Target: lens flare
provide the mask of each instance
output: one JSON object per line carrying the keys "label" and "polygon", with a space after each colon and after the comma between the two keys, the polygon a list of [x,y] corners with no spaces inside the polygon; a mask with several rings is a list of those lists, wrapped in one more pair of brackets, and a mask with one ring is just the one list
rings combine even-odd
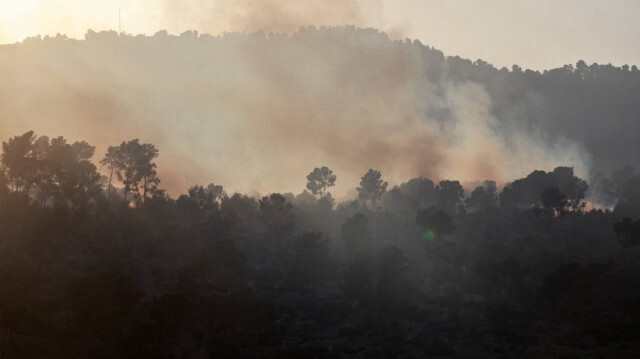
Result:
{"label": "lens flare", "polygon": [[434,231],[430,230],[428,230],[423,234],[423,238],[424,238],[430,241],[434,240],[436,235]]}

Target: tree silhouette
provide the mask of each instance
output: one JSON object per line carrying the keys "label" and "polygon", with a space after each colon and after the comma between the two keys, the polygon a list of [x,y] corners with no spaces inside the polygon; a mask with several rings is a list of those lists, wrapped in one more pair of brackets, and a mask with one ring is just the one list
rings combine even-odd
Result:
{"label": "tree silhouette", "polygon": [[486,181],[484,186],[477,186],[471,193],[470,197],[465,200],[466,206],[470,209],[478,211],[484,211],[489,210],[496,207],[497,203],[496,185],[494,181]]}
{"label": "tree silhouette", "polygon": [[381,177],[382,175],[380,171],[369,169],[367,173],[361,178],[360,187],[357,187],[359,198],[363,201],[371,201],[374,211],[376,207],[376,203],[386,191],[388,183],[382,180]]}
{"label": "tree silhouette", "polygon": [[[90,160],[96,148],[83,141],[70,144],[61,136],[49,140],[46,136],[37,137],[30,131],[21,136],[13,138],[3,143],[2,166],[9,174],[13,189],[31,195],[37,201],[40,208],[44,207],[50,195],[60,204],[71,204],[76,207],[86,204],[90,198],[95,198],[100,192],[100,177]],[[32,194],[30,189],[34,187],[40,191]]]}
{"label": "tree silhouette", "polygon": [[36,165],[35,160],[32,156],[33,144],[36,139],[33,131],[29,131],[20,136],[15,136],[2,144],[3,151],[1,160],[8,176],[10,185],[14,191],[21,191],[27,194],[33,183],[33,177]]}
{"label": "tree silhouette", "polygon": [[8,184],[8,180],[6,176],[4,165],[0,162],[0,197],[6,196],[9,192]]}
{"label": "tree silhouette", "polygon": [[399,186],[400,191],[411,203],[412,212],[420,208],[423,208],[427,206],[435,200],[435,187],[434,182],[426,178],[421,177],[419,178],[414,178]]}
{"label": "tree silhouette", "polygon": [[568,204],[567,196],[565,194],[561,193],[558,187],[552,186],[554,187],[547,188],[540,196],[541,203],[544,208],[552,212],[556,216],[563,216],[565,215]]}
{"label": "tree silhouette", "polygon": [[555,184],[558,188],[558,190],[566,196],[567,203],[567,207],[574,211],[580,211],[585,207],[585,203],[583,200],[585,197],[589,187],[586,181],[574,175],[574,169],[571,167],[556,167],[551,175]]}
{"label": "tree silhouette", "polygon": [[205,210],[213,208],[218,208],[222,199],[226,195],[224,192],[223,187],[212,183],[205,187],[199,185],[195,185],[188,189],[188,201],[194,205],[197,208],[201,210]]}
{"label": "tree silhouette", "polygon": [[267,228],[267,233],[275,238],[281,238],[293,228],[294,220],[293,205],[287,201],[283,195],[278,193],[274,193],[269,196],[263,197],[259,202],[259,207],[263,215],[264,222]]}
{"label": "tree silhouette", "polygon": [[100,177],[95,166],[90,161],[95,151],[95,147],[91,146],[85,142],[76,142],[70,145],[62,136],[51,139],[50,149],[47,151],[46,162],[52,175],[52,181],[51,182],[56,190],[54,193],[58,198],[71,200],[76,205],[85,204],[89,198],[94,197],[100,192]]}
{"label": "tree silhouette", "polygon": [[459,182],[460,181],[453,181],[445,180],[440,182],[436,187],[437,199],[437,206],[444,211],[450,214],[455,214],[459,204],[461,203],[464,196],[464,190]]}
{"label": "tree silhouette", "polygon": [[[144,207],[148,199],[160,193],[158,186],[160,180],[157,176],[156,165],[153,160],[158,157],[158,151],[153,144],[140,144],[138,138],[127,142],[122,142],[114,151],[109,158],[105,157],[104,161],[110,166],[114,166],[118,180],[122,182],[124,186],[124,200],[127,201],[127,193],[133,193],[135,202],[137,206]],[[109,155],[109,149],[107,153]]]}
{"label": "tree silhouette", "polygon": [[35,175],[35,181],[36,185],[39,189],[39,202],[40,208],[44,208],[49,194],[54,193],[56,188],[51,168],[51,163],[50,159],[51,155],[51,145],[47,136],[41,136],[33,143],[32,150],[32,155],[36,162],[37,173]]}
{"label": "tree silhouette", "polygon": [[588,184],[582,179],[574,175],[573,167],[557,167],[551,172],[536,170],[532,172],[525,178],[516,180],[509,186],[511,189],[510,194],[512,203],[527,208],[538,205],[541,199],[541,194],[549,188],[555,187],[566,196],[567,208],[576,211],[580,211],[585,205],[583,200],[588,189]]}
{"label": "tree silhouette", "polygon": [[113,175],[116,170],[124,165],[122,164],[123,158],[121,157],[122,153],[118,146],[109,146],[106,153],[104,157],[100,162],[101,165],[107,167],[109,175],[108,176],[108,184],[107,197],[110,201],[111,198],[112,186]]}
{"label": "tree silhouette", "polygon": [[324,166],[320,168],[315,168],[307,177],[307,183],[306,188],[310,190],[313,194],[322,197],[326,195],[327,188],[334,186],[337,176],[328,167]]}
{"label": "tree silhouette", "polygon": [[241,193],[235,193],[229,197],[223,197],[220,205],[222,213],[229,218],[236,220],[243,220],[252,219],[259,216],[259,205],[255,198],[240,194]]}

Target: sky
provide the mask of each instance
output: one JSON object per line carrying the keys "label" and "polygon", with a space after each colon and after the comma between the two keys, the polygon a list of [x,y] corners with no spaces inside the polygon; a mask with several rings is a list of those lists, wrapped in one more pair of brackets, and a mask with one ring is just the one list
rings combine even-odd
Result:
{"label": "sky", "polygon": [[373,27],[386,31],[394,38],[411,38],[441,50],[447,55],[457,55],[474,60],[480,58],[502,68],[517,64],[525,68],[541,70],[559,67],[582,59],[589,63],[611,63],[615,65],[640,65],[640,46],[636,46],[640,33],[640,22],[636,20],[640,11],[640,0],[485,0],[481,1],[451,0],[208,0],[0,0],[0,44],[15,43],[29,36],[63,33],[73,38],[82,38],[88,29],[99,30],[118,29],[118,9],[121,9],[122,30],[129,34],[152,34],[162,29],[175,34],[191,29],[206,33],[218,34],[227,31],[256,31],[289,33],[305,25],[340,25],[351,24],[360,27]]}

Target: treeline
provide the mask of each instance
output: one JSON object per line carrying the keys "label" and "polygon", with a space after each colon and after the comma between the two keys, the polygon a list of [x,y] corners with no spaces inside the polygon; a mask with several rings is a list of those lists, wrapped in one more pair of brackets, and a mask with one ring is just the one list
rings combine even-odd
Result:
{"label": "treeline", "polygon": [[62,137],[50,138],[29,132],[2,142],[0,181],[0,348],[11,357],[270,357],[293,356],[333,357],[398,355],[475,357],[482,356],[580,356],[602,353],[629,357],[638,352],[640,316],[636,304],[640,297],[638,265],[639,223],[628,217],[639,218],[640,175],[628,167],[598,181],[618,202],[613,210],[590,209],[584,200],[590,186],[567,166],[548,172],[537,170],[499,190],[492,180],[465,190],[459,181],[415,178],[390,189],[382,172],[372,169],[362,175],[357,198],[337,204],[330,192],[340,176],[327,167],[317,167],[308,174],[306,189],[299,194],[275,193],[259,198],[226,193],[221,185],[195,185],[174,200],[161,189],[154,162],[160,152],[152,145],[133,140],[109,147],[100,162],[104,176],[91,161],[96,149],[85,142],[70,143]]}

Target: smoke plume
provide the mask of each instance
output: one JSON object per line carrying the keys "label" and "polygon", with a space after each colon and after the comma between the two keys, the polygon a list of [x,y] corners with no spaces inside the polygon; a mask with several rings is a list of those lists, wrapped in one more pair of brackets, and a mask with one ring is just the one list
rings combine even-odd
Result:
{"label": "smoke plume", "polygon": [[[506,127],[492,113],[492,99],[482,86],[472,82],[455,82],[444,72],[435,78],[429,74],[424,57],[426,49],[423,45],[389,40],[385,33],[348,27],[321,29],[302,28],[292,36],[231,33],[221,37],[199,36],[190,32],[178,37],[160,33],[153,37],[119,37],[114,33],[88,33],[86,41],[53,39],[0,47],[0,130],[3,140],[31,129],[42,135],[63,135],[70,140],[86,140],[97,147],[96,156],[100,158],[108,146],[135,138],[152,143],[160,150],[159,173],[163,186],[174,196],[186,191],[187,186],[212,182],[223,185],[229,191],[298,192],[305,188],[305,176],[315,167],[327,165],[339,176],[334,194],[342,195],[357,186],[361,175],[370,168],[379,169],[392,185],[417,176],[426,176],[435,180],[449,178],[471,181],[492,178],[501,183],[525,175],[534,168],[550,170],[557,165],[574,165],[578,174],[587,174],[587,164],[578,145],[564,138],[550,142],[544,134],[514,126]],[[289,27],[274,20],[274,30]],[[253,13],[237,15],[252,17]]]}

